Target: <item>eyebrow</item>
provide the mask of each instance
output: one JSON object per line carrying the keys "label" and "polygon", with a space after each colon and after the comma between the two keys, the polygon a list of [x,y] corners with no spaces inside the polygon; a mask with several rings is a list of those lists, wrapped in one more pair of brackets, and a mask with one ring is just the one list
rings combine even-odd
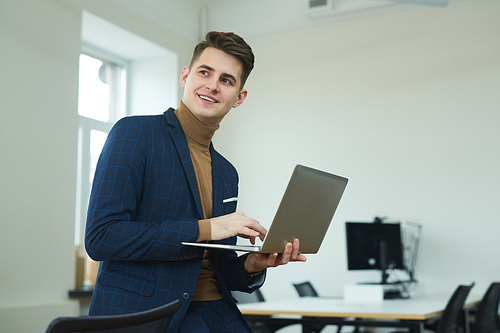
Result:
{"label": "eyebrow", "polygon": [[[235,83],[239,83],[238,82],[235,76],[231,74],[227,73],[223,73],[222,76],[234,81]],[[205,64],[201,64],[198,68],[203,68],[208,70],[209,71],[213,72],[214,70],[213,68]]]}

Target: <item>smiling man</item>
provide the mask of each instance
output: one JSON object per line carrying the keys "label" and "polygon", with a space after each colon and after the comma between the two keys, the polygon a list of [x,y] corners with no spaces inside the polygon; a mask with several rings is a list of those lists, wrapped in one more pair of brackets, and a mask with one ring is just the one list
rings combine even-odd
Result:
{"label": "smiling man", "polygon": [[117,122],[109,134],[98,162],[88,209],[85,245],[90,258],[101,262],[90,308],[90,315],[110,315],[144,311],[180,298],[182,304],[168,328],[168,332],[251,332],[249,327],[235,304],[230,292],[234,290],[253,292],[263,284],[267,268],[286,264],[291,261],[306,261],[305,257],[299,253],[299,240],[287,244],[283,253],[263,254],[254,253],[238,256],[234,251],[220,250],[205,250],[195,247],[182,246],[182,242],[215,242],[234,245],[238,236],[254,242],[256,237],[263,239],[267,231],[257,221],[236,210],[238,191],[238,175],[235,167],[214,149],[211,140],[220,123],[230,110],[242,104],[248,93],[243,87],[253,67],[254,55],[246,42],[234,33],[211,32],[195,48],[190,66],[183,69],[179,80],[184,91],[179,107],[155,116],[136,116],[124,118]]}
{"label": "smiling man", "polygon": [[182,100],[188,109],[192,112],[195,117],[203,123],[210,126],[217,126],[224,117],[230,110],[242,104],[247,95],[247,91],[242,88],[242,75],[243,69],[241,64],[238,59],[215,48],[208,47],[197,57],[194,63],[189,67],[184,67],[181,76],[181,86],[185,89]]}

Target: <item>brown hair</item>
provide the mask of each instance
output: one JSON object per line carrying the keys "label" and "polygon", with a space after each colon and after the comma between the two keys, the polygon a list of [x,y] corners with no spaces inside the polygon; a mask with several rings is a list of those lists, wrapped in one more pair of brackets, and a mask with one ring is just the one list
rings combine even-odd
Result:
{"label": "brown hair", "polygon": [[237,58],[242,65],[243,70],[242,70],[240,90],[242,89],[248,77],[254,66],[254,55],[249,45],[239,36],[231,32],[220,32],[212,31],[206,34],[205,40],[197,44],[194,50],[190,65],[190,69],[204,50],[208,47],[215,48]]}

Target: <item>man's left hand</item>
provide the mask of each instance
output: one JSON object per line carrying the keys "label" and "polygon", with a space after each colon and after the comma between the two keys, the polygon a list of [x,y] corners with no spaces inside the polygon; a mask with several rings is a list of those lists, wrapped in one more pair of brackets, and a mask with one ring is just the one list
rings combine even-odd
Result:
{"label": "man's left hand", "polygon": [[288,264],[290,262],[304,262],[307,260],[305,256],[299,253],[299,239],[295,239],[292,243],[287,243],[284,250],[282,254],[274,253],[269,254],[259,253],[252,253],[246,258],[244,266],[246,273],[253,273],[261,271],[270,267],[275,267]]}

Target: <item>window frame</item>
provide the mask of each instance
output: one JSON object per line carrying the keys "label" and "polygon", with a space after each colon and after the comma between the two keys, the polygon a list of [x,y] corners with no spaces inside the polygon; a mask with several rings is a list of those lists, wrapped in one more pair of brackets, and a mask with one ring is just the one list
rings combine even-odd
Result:
{"label": "window frame", "polygon": [[92,175],[90,175],[92,167],[91,164],[91,131],[96,130],[102,132],[108,133],[116,122],[121,118],[129,114],[128,110],[127,93],[129,82],[128,72],[129,62],[121,58],[98,49],[88,44],[82,43],[82,49],[80,54],[95,58],[104,62],[112,63],[122,67],[122,70],[126,73],[121,77],[120,88],[120,105],[112,110],[108,109],[109,115],[107,122],[94,119],[78,114],[79,120],[78,139],[77,178],[77,187],[75,217],[75,235],[74,242],[76,247],[82,247],[84,243],[87,210],[89,201],[92,184],[89,180]]}

